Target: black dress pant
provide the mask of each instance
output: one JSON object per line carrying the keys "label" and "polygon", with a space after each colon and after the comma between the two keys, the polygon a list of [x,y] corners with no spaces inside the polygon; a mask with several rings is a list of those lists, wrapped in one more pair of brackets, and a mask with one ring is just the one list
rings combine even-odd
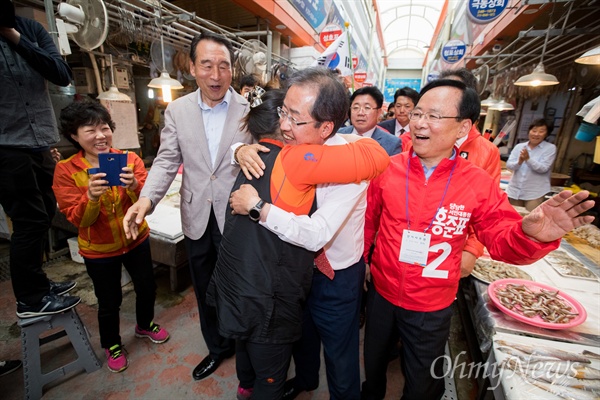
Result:
{"label": "black dress pant", "polygon": [[30,305],[37,304],[48,293],[50,288],[48,279],[42,268],[43,256],[46,248],[48,231],[56,211],[56,201],[52,188],[53,176],[55,164],[49,149],[42,151],[34,151],[5,147],[0,147],[0,202],[5,212],[12,221],[13,231],[10,243],[10,268],[13,290],[17,301]]}
{"label": "black dress pant", "polygon": [[402,400],[439,400],[444,394],[443,359],[445,348],[449,335],[452,307],[450,306],[438,311],[430,312],[421,312],[411,311],[394,305],[381,296],[373,287],[368,293],[364,346],[365,381],[362,387],[361,399],[378,400],[385,398],[387,380],[386,374],[390,349],[397,340],[397,331],[402,341],[401,356],[401,364],[405,377],[405,383]]}
{"label": "black dress pant", "polygon": [[256,343],[244,340],[236,340],[236,370],[238,378],[240,381],[240,386],[246,389],[253,388],[253,393],[252,398],[264,400],[278,400],[282,398],[284,391],[284,386],[292,355],[293,343],[284,343],[280,344],[266,343]]}
{"label": "black dress pant", "polygon": [[219,334],[216,308],[207,304],[206,299],[206,294],[216,263],[222,235],[219,229],[214,212],[212,208],[206,230],[202,237],[196,240],[191,239],[186,236],[185,241],[188,257],[192,281],[198,305],[200,320],[201,330],[210,355],[214,359],[219,359],[226,358],[234,354],[235,348],[235,344],[234,340],[225,338]]}

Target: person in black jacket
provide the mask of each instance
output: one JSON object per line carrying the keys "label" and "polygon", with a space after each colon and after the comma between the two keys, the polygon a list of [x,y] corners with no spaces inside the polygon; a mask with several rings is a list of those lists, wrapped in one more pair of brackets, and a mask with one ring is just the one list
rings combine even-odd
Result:
{"label": "person in black jacket", "polygon": [[42,261],[47,242],[47,234],[56,210],[56,201],[52,189],[52,183],[55,161],[50,147],[60,141],[54,113],[47,87],[47,80],[62,87],[70,84],[72,77],[70,68],[60,55],[51,37],[37,21],[15,16],[13,2],[2,0],[0,4],[0,115],[0,204],[13,223],[10,250],[10,267],[13,290],[17,301],[17,316],[24,318],[59,313],[75,306],[81,300],[77,296],[62,296],[75,286],[75,282],[56,283],[49,280],[42,268]]}

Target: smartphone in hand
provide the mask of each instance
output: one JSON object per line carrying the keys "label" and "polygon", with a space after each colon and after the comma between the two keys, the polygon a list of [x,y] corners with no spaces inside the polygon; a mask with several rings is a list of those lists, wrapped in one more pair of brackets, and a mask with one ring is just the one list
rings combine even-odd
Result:
{"label": "smartphone in hand", "polygon": [[104,179],[108,181],[108,186],[124,186],[125,184],[120,181],[120,175],[123,171],[121,169],[127,166],[127,153],[98,153],[100,172],[106,173],[106,177]]}

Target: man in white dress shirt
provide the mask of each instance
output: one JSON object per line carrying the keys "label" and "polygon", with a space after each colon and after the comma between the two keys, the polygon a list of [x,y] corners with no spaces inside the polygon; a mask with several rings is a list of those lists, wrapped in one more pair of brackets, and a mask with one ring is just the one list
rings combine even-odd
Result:
{"label": "man in white dress shirt", "polygon": [[[359,334],[359,310],[365,271],[365,264],[362,256],[367,182],[357,184],[326,184],[317,186],[317,211],[311,216],[296,216],[269,204],[261,209],[260,224],[276,234],[283,240],[314,251],[322,249],[335,273],[333,280],[315,268],[310,295],[307,300],[303,325],[303,337],[294,348],[295,377],[286,383],[284,399],[293,399],[301,392],[316,389],[319,385],[320,351],[323,342],[330,399],[360,399]],[[348,100],[345,89],[326,68],[310,68],[298,72],[290,78],[289,88],[282,108],[286,117],[281,119],[281,130],[286,144],[294,145],[304,143],[338,145],[348,143],[341,137],[333,134],[346,118]],[[259,199],[257,193],[248,185],[232,194],[230,202],[235,213],[245,214]],[[254,146],[246,146],[237,153],[243,171],[247,169],[257,177],[261,173],[254,168],[259,164],[244,164]]]}

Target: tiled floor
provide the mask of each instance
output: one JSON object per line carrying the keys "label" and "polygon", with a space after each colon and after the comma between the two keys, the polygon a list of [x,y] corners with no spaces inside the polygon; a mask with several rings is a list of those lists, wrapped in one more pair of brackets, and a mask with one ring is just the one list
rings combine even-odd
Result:
{"label": "tiled floor", "polygon": [[[129,368],[121,373],[112,373],[106,369],[105,359],[99,342],[95,303],[92,286],[83,266],[63,257],[47,266],[46,271],[51,278],[58,281],[77,279],[78,285],[72,292],[82,298],[82,302],[76,307],[81,319],[91,335],[91,344],[103,365],[101,369],[89,374],[84,372],[72,374],[46,385],[44,389],[44,399],[172,399],[234,399],[237,383],[234,358],[226,360],[213,375],[203,381],[193,381],[190,371],[208,354],[200,332],[197,306],[191,286],[179,293],[170,293],[167,269],[156,268],[158,288],[155,321],[170,331],[171,339],[164,344],[156,345],[146,339],[139,339],[134,337],[135,315],[135,297],[131,291],[131,284],[124,286],[125,295],[121,311],[121,335],[130,363]],[[15,303],[10,282],[0,282],[0,359],[21,358],[20,330],[16,324]],[[44,373],[73,359],[75,353],[66,337],[42,346],[42,364]],[[20,370],[0,378],[0,399],[22,399],[24,395],[23,380],[23,371]],[[399,361],[389,363],[388,380],[388,399],[398,399],[403,379],[400,372]],[[329,398],[323,366],[321,372],[321,384],[318,390],[298,396],[300,400]],[[292,367],[289,376],[294,376]]]}

